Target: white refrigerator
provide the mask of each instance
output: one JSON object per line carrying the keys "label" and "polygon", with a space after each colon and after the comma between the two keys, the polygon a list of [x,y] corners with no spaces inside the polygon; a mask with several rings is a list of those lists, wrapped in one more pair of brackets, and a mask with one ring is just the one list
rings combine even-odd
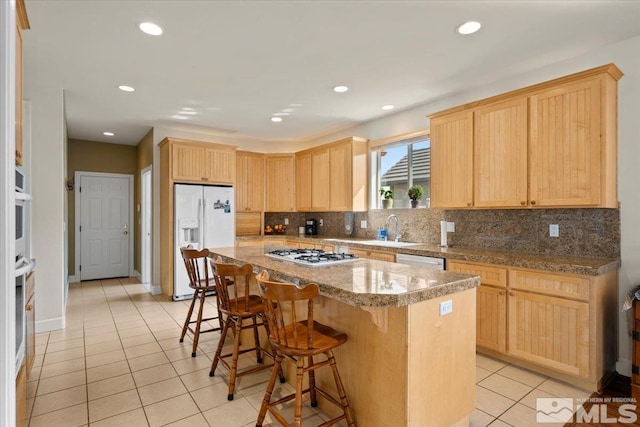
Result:
{"label": "white refrigerator", "polygon": [[177,184],[174,187],[174,228],[175,232],[174,243],[174,285],[173,300],[179,300],[192,297],[193,291],[189,286],[189,281],[181,253],[180,248],[187,246],[195,249],[227,247],[233,247],[235,243],[235,236],[234,191],[232,186],[212,186]]}

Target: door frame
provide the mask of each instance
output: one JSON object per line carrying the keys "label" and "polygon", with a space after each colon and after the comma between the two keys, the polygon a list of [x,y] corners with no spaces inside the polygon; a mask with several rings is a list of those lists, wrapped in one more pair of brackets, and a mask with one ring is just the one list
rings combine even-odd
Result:
{"label": "door frame", "polygon": [[81,177],[125,178],[129,181],[129,222],[130,226],[129,239],[129,277],[135,276],[134,265],[134,238],[136,230],[134,219],[134,174],[107,173],[97,172],[75,171],[74,177],[75,187],[74,191],[75,195],[75,221],[74,228],[75,234],[74,238],[75,242],[75,255],[74,276],[79,282],[81,278],[79,267],[80,263],[81,244],[80,231],[79,231],[81,215],[81,193],[80,191]]}
{"label": "door frame", "polygon": [[[141,282],[146,286],[145,283],[148,284],[149,290],[153,287],[152,281],[153,271],[153,222],[152,218],[153,214],[153,167],[150,165],[141,170],[141,177],[140,181],[141,185],[140,200],[141,204],[140,215],[141,220],[140,235],[141,248],[140,265]],[[145,242],[147,238],[144,234],[146,229],[149,229],[148,246],[145,251]],[[149,180],[149,185],[147,189],[145,186],[145,179],[147,176]],[[149,200],[149,206],[146,206],[147,192]],[[147,209],[151,213],[147,219],[146,214]],[[147,282],[144,281],[146,277]],[[145,264],[147,267],[145,270]]]}

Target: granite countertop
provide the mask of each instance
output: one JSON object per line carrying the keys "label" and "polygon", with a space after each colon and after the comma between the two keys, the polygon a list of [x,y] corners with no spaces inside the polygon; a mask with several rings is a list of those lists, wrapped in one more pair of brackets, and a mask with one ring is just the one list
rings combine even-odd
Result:
{"label": "granite countertop", "polygon": [[225,262],[237,262],[253,264],[256,274],[266,268],[272,279],[304,285],[310,283],[318,284],[321,295],[355,306],[370,307],[400,307],[477,287],[480,285],[479,277],[463,274],[435,270],[367,259],[359,259],[353,262],[317,267],[300,265],[284,260],[275,259],[264,256],[265,253],[279,248],[275,246],[257,246],[210,249],[213,257],[221,256]]}
{"label": "granite countertop", "polygon": [[619,258],[596,258],[565,256],[549,254],[542,254],[502,251],[495,251],[484,249],[456,247],[441,248],[434,244],[417,244],[403,247],[383,246],[363,242],[372,240],[353,238],[331,238],[327,236],[307,236],[303,237],[292,235],[272,235],[268,236],[246,236],[236,238],[240,240],[263,239],[275,238],[279,240],[283,238],[290,240],[350,246],[354,248],[376,250],[388,252],[437,257],[446,259],[499,265],[509,267],[516,267],[589,276],[597,276],[620,268],[621,262]]}

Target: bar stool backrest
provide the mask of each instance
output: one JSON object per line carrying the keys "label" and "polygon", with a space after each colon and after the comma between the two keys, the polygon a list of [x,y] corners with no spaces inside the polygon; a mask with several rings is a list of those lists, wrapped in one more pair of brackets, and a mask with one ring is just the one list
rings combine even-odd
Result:
{"label": "bar stool backrest", "polygon": [[[269,338],[272,344],[284,352],[288,349],[293,351],[300,350],[313,350],[313,299],[319,295],[319,287],[313,283],[301,288],[292,283],[277,282],[269,280],[268,272],[264,270],[256,277],[264,303],[264,307],[270,334]],[[296,310],[296,302],[307,300],[307,308],[306,313]],[[287,319],[285,315],[288,306],[290,314]]]}
{"label": "bar stool backrest", "polygon": [[210,279],[214,279],[210,275],[207,259],[210,251],[206,248],[199,251],[191,248],[182,247],[181,251],[186,270],[189,278],[189,286],[194,289],[213,287],[213,282],[210,282]]}
{"label": "bar stool backrest", "polygon": [[[230,314],[249,311],[250,307],[250,281],[253,274],[253,268],[251,264],[245,264],[241,267],[234,264],[222,263],[221,257],[211,262],[213,266],[215,280],[218,300],[223,313]],[[241,292],[239,286],[243,285],[245,289]],[[233,294],[230,294],[229,288],[233,288]]]}

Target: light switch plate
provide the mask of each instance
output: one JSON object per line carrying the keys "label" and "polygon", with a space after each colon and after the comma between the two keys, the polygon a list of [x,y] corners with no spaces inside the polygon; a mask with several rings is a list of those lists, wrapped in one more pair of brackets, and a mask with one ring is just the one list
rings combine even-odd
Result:
{"label": "light switch plate", "polygon": [[366,229],[367,227],[367,220],[362,220],[361,219],[360,226],[362,229]]}
{"label": "light switch plate", "polygon": [[550,224],[549,229],[549,236],[552,237],[559,237],[559,225],[557,224]]}
{"label": "light switch plate", "polygon": [[289,225],[289,220],[290,219],[286,218],[284,220],[284,225]]}
{"label": "light switch plate", "polygon": [[441,302],[439,306],[440,316],[443,316],[452,313],[452,300],[446,300],[448,301]]}
{"label": "light switch plate", "polygon": [[447,232],[455,232],[455,223],[453,222],[447,222]]}
{"label": "light switch plate", "polygon": [[324,224],[324,223],[323,219],[319,219],[319,226],[323,226]]}

